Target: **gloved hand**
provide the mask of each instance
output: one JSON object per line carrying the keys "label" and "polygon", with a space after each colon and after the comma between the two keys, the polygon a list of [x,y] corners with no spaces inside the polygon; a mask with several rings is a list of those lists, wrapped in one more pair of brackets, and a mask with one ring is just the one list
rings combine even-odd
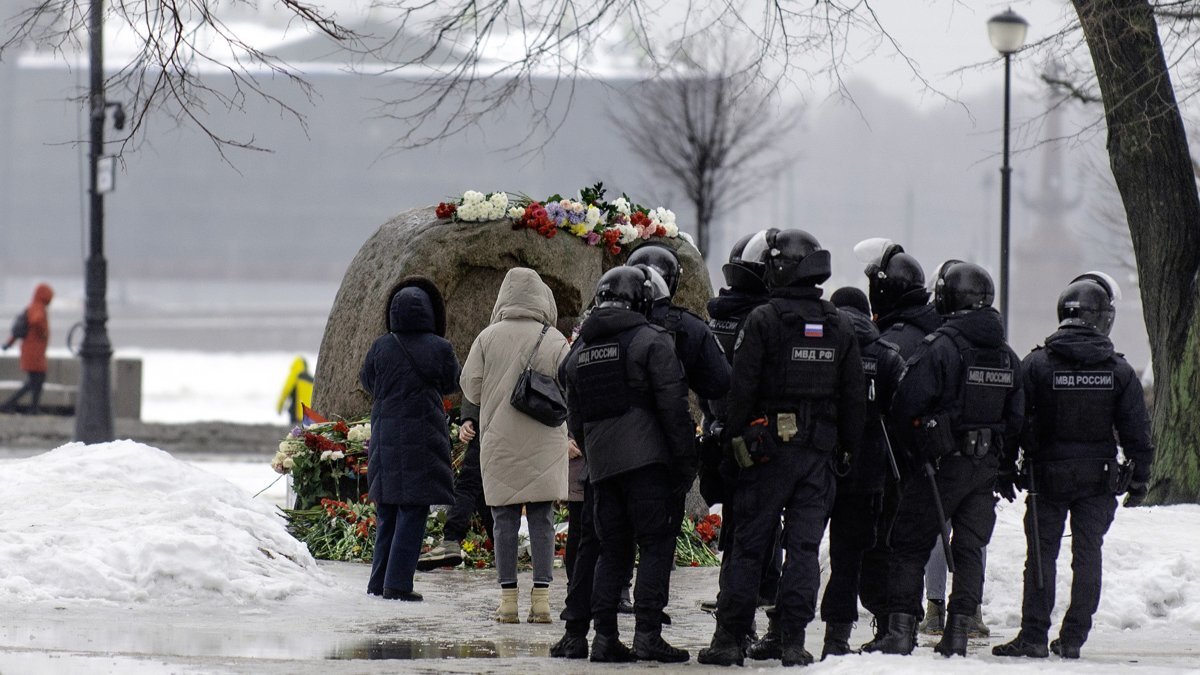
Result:
{"label": "gloved hand", "polygon": [[1006,470],[998,473],[994,490],[995,494],[1003,498],[1010,503],[1015,501],[1016,497],[1016,471]]}
{"label": "gloved hand", "polygon": [[678,457],[674,460],[673,471],[675,484],[674,487],[674,492],[679,493],[685,493],[690,490],[694,482],[698,472],[698,464],[697,459],[693,456],[687,457]]}
{"label": "gloved hand", "polygon": [[1148,492],[1148,484],[1144,481],[1133,481],[1129,485],[1123,506],[1129,508],[1140,506],[1144,501]]}

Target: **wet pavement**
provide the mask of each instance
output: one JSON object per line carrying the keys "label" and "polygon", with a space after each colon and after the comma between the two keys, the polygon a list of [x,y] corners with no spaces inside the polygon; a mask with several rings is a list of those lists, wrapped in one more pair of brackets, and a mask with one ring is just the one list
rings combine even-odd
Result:
{"label": "wet pavement", "polygon": [[[368,566],[351,563],[320,563],[327,576],[326,586],[307,596],[280,602],[235,606],[218,601],[184,604],[147,603],[120,605],[67,602],[9,607],[0,616],[0,673],[316,673],[460,672],[465,673],[568,673],[614,669],[652,668],[665,672],[702,667],[694,662],[696,651],[706,645],[714,627],[712,617],[699,609],[699,603],[716,593],[717,568],[678,569],[673,576],[672,604],[668,609],[674,622],[663,631],[669,641],[692,652],[693,660],[683,665],[636,664],[617,666],[549,659],[547,650],[561,635],[562,623],[500,625],[491,619],[498,595],[493,571],[443,570],[418,575],[416,589],[425,595],[425,603],[390,601],[365,595]],[[943,660],[928,649],[934,638],[922,637],[924,647],[913,657],[855,656],[819,663],[812,672],[975,672],[981,670],[1115,672],[1135,667],[1141,672],[1195,672],[1197,634],[1168,639],[1130,631],[1088,643],[1084,662],[1000,660],[990,656],[990,646],[1010,639],[1015,630],[996,627],[990,640],[972,641],[970,659]],[[551,594],[555,616],[561,607],[566,579],[559,569]],[[808,630],[809,650],[819,650],[823,625],[816,621]],[[869,620],[857,624],[851,643],[858,645],[870,638]],[[521,616],[528,610],[529,574],[522,574]],[[632,638],[633,617],[621,617],[622,636]],[[746,662],[757,669],[779,667],[778,662]]]}

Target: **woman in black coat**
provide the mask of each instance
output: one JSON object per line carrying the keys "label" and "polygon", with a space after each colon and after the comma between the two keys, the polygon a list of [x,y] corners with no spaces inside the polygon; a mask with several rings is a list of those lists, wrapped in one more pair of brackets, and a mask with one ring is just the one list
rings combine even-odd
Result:
{"label": "woman in black coat", "polygon": [[427,279],[411,278],[398,285],[391,294],[388,310],[389,333],[378,338],[367,353],[359,379],[373,400],[368,470],[369,495],[377,507],[377,531],[372,569],[367,592],[389,599],[422,600],[421,594],[413,592],[413,579],[430,505],[453,502],[453,479],[448,422],[442,400],[457,390],[460,366],[445,335],[444,303],[436,287]]}

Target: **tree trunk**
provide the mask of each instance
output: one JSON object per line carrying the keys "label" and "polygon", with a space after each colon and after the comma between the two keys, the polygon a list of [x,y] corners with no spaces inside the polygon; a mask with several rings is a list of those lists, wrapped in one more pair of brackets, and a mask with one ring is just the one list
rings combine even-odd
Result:
{"label": "tree trunk", "polygon": [[1186,136],[1150,5],[1146,0],[1073,0],[1091,53],[1105,108],[1110,164],[1127,215],[1137,263],[1145,319],[1153,357],[1155,384],[1153,431],[1158,453],[1150,484],[1150,503],[1200,502],[1200,320],[1197,316],[1197,272],[1200,268],[1200,204]]}

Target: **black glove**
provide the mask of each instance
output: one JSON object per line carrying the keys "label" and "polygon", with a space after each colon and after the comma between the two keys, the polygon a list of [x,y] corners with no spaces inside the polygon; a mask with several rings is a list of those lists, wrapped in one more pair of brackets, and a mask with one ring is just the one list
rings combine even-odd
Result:
{"label": "black glove", "polygon": [[1133,481],[1129,484],[1123,506],[1129,508],[1140,506],[1144,501],[1148,492],[1148,487],[1146,481]]}
{"label": "black glove", "polygon": [[674,462],[673,472],[675,481],[674,490],[676,494],[686,494],[691,488],[696,478],[698,471],[698,464],[697,459],[693,456],[687,457],[677,457]]}
{"label": "black glove", "polygon": [[1016,475],[1015,471],[1009,470],[1005,470],[998,473],[994,490],[995,494],[1003,498],[1010,503],[1015,501],[1016,497]]}

